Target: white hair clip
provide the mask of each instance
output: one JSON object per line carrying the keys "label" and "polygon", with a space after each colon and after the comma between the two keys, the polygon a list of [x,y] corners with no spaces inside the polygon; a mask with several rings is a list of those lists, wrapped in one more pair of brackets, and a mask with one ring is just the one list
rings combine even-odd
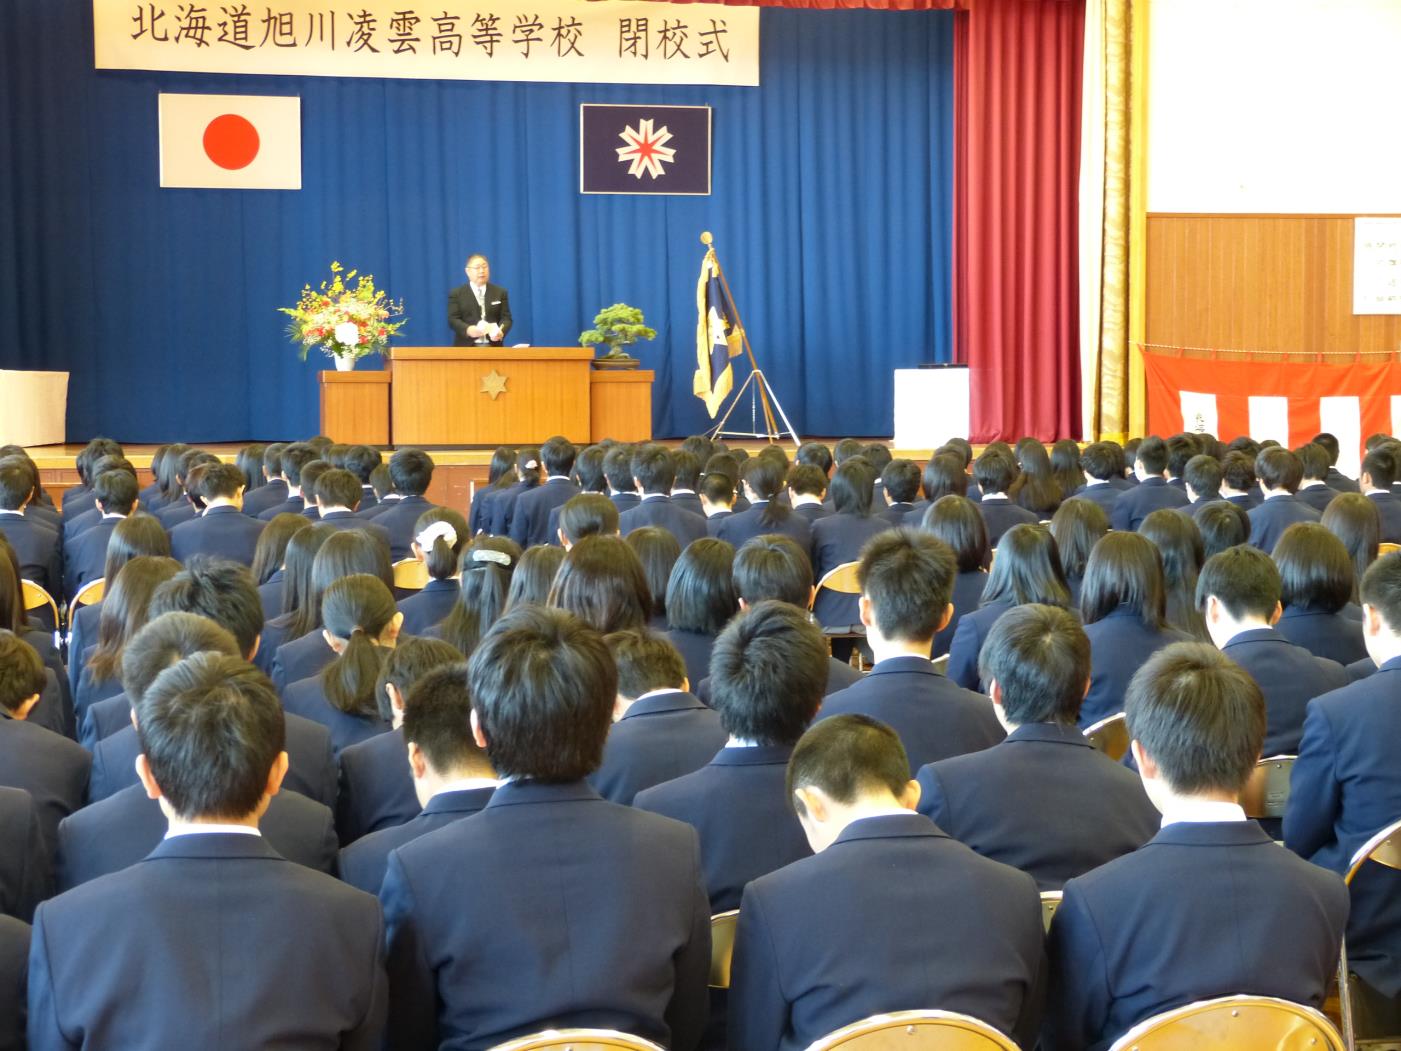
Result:
{"label": "white hair clip", "polygon": [[511,556],[504,552],[484,548],[471,551],[471,560],[476,563],[489,562],[508,568],[512,565]]}
{"label": "white hair clip", "polygon": [[443,538],[447,543],[449,547],[455,547],[458,541],[456,530],[449,521],[441,520],[428,525],[417,535],[416,540],[423,549],[429,549],[439,537]]}
{"label": "white hair clip", "polygon": [[526,461],[525,468],[528,469],[537,469],[539,465],[537,461],[533,459]]}

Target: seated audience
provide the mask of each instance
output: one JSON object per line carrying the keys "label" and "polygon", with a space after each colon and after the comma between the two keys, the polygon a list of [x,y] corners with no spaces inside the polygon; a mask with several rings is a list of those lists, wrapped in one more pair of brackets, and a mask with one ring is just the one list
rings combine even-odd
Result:
{"label": "seated audience", "polygon": [[400,601],[399,608],[404,616],[402,634],[407,635],[422,635],[440,623],[451,611],[457,601],[460,590],[459,556],[471,538],[466,520],[457,512],[449,508],[439,507],[425,511],[416,524],[416,531],[412,546],[413,557],[424,564],[429,579],[423,588]]}
{"label": "seated audience", "polygon": [[310,526],[310,522],[301,515],[283,514],[276,517],[265,525],[260,534],[250,571],[258,587],[263,606],[265,622],[282,615],[286,575],[285,564],[288,544],[295,534]]}
{"label": "seated audience", "polygon": [[821,631],[796,606],[763,600],[736,616],[717,639],[712,655],[710,700],[730,740],[702,769],[637,793],[634,806],[687,822],[698,830],[711,914],[738,908],[743,887],[750,881],[809,853],[802,831],[789,806],[783,788],[784,771],[794,745],[815,716],[822,701],[828,653]]}
{"label": "seated audience", "polygon": [[[374,1046],[381,1034],[387,993],[382,967],[383,923],[371,897],[279,857],[257,829],[287,770],[282,712],[267,677],[236,657],[200,653],[164,671],[141,700],[139,775],[147,795],[159,801],[170,825],[165,838],[142,862],[61,895],[37,910],[28,984],[30,1047]],[[132,983],[132,960],[141,960],[142,981]]]}
{"label": "seated audience", "polygon": [[541,446],[540,452],[546,478],[541,484],[521,494],[516,503],[510,525],[510,537],[523,549],[530,546],[555,542],[555,534],[548,529],[550,512],[581,492],[581,488],[571,480],[570,475],[575,463],[577,451],[574,445],[564,438],[557,436],[549,439]]}
{"label": "seated audience", "polygon": [[1342,499],[1334,499],[1321,517],[1321,524],[1341,540],[1353,564],[1354,588],[1353,593],[1354,601],[1365,573],[1378,556],[1380,537],[1380,515],[1374,502],[1359,493],[1341,493]]}
{"label": "seated audience", "polygon": [[707,535],[706,520],[693,512],[671,502],[669,493],[675,478],[675,468],[668,450],[658,445],[648,445],[639,449],[632,457],[630,471],[641,501],[626,510],[620,506],[620,531],[624,537],[642,526],[657,526],[671,533],[683,548],[692,541]]}
{"label": "seated audience", "polygon": [[632,471],[633,450],[631,446],[618,445],[608,451],[604,456],[603,469],[608,490],[607,495],[621,514],[639,505],[640,499],[637,489],[637,483]]}
{"label": "seated audience", "polygon": [[600,636],[566,612],[526,606],[503,617],[473,655],[468,672],[472,735],[498,777],[506,778],[481,812],[393,850],[380,893],[387,924],[391,998],[389,1026],[395,1048],[407,1051],[444,1046],[484,1048],[540,1029],[582,1026],[619,1029],[682,1051],[694,1049],[704,1026],[710,954],[708,919],[694,832],[677,823],[604,801],[584,781],[601,760],[616,695],[616,670]]}
{"label": "seated audience", "polygon": [[540,448],[532,446],[519,448],[516,457],[516,479],[511,485],[497,493],[491,504],[492,517],[488,530],[493,535],[508,538],[519,498],[539,487],[544,480]]}
{"label": "seated audience", "polygon": [[[95,479],[110,471],[121,471],[130,476],[131,481],[135,483],[136,469],[123,455],[119,454],[102,457],[91,466],[94,480],[91,502],[85,511],[61,518],[62,545],[68,549],[76,538],[87,531],[94,525],[104,520],[111,511],[105,512],[98,506],[97,489]],[[182,463],[218,462],[216,457],[195,450],[182,459]],[[137,491],[134,487],[131,491],[132,510],[136,510]],[[183,506],[194,514],[189,500],[182,502]]]}
{"label": "seated audience", "polygon": [[84,586],[100,578],[105,565],[108,543],[116,524],[134,512],[138,489],[134,473],[115,467],[98,476],[93,488],[99,520],[84,532],[64,542],[65,594],[70,599]]}
{"label": "seated audience", "polygon": [[703,461],[684,445],[672,454],[675,474],[672,488],[669,495],[673,504],[698,515],[704,515],[704,510],[697,491]]}
{"label": "seated audience", "polygon": [[1204,546],[1202,536],[1194,519],[1176,510],[1162,509],[1151,513],[1142,521],[1138,532],[1156,546],[1162,562],[1165,609],[1164,618],[1168,626],[1195,641],[1209,641],[1204,621],[1196,606],[1195,597],[1197,580],[1204,560]]}
{"label": "seated audience", "polygon": [[462,660],[461,654],[448,644],[432,638],[402,638],[384,662],[375,686],[375,696],[381,719],[394,729],[343,749],[338,756],[340,778],[336,822],[342,844],[347,844],[373,831],[405,823],[421,812],[410,770],[402,728],[408,698],[414,685],[431,671]]}
{"label": "seated audience", "polygon": [[961,616],[978,608],[988,580],[986,568],[990,555],[985,524],[976,505],[965,497],[951,494],[934,502],[924,513],[920,527],[948,545],[953,552],[958,569],[951,599],[954,609],[948,623],[936,633],[931,651],[931,658],[936,659],[947,655]]}
{"label": "seated audience", "polygon": [[692,542],[681,554],[670,574],[666,590],[667,639],[683,657],[687,678],[698,683],[708,675],[711,652],[715,639],[738,610],[738,599],[732,576],[734,549],[727,541],[706,537]]}
{"label": "seated audience", "polygon": [[1264,696],[1267,718],[1264,746],[1264,756],[1297,754],[1307,702],[1348,682],[1347,672],[1337,662],[1320,658],[1290,642],[1274,626],[1281,613],[1282,584],[1279,571],[1267,555],[1250,546],[1238,546],[1208,559],[1198,580],[1197,599],[1213,643],[1253,678]]}
{"label": "seated audience", "polygon": [[[699,493],[709,535],[714,536],[723,520],[734,513],[735,497],[734,479],[730,476],[716,471],[710,471],[701,478]],[[812,517],[811,513],[805,513],[805,517]]]}
{"label": "seated audience", "polygon": [[446,616],[429,634],[455,647],[463,657],[469,657],[483,637],[504,610],[514,570],[521,556],[520,548],[510,538],[483,535],[473,539],[463,550],[459,562],[459,592],[457,600]]}
{"label": "seated audience", "polygon": [[1183,474],[1185,489],[1190,501],[1187,509],[1193,513],[1204,504],[1223,501],[1221,494],[1222,472],[1220,463],[1214,457],[1207,455],[1196,455],[1186,462]]}
{"label": "seated audience", "polygon": [[944,447],[933,455],[923,470],[921,487],[925,497],[913,504],[903,524],[916,527],[921,524],[928,509],[945,496],[950,495],[969,498],[969,476],[966,472],[966,463],[958,451]]}
{"label": "seated audience", "polygon": [[287,447],[287,443],[271,443],[264,448],[262,467],[265,484],[245,494],[242,510],[245,515],[257,519],[264,511],[285,501],[288,496],[288,483],[282,475],[281,458],[284,451]]}
{"label": "seated audience", "polygon": [[1114,505],[1110,519],[1111,527],[1118,531],[1136,531],[1144,518],[1155,509],[1185,507],[1190,502],[1184,489],[1167,485],[1166,474],[1169,457],[1168,447],[1161,438],[1151,435],[1142,441],[1135,454],[1134,473],[1140,483],[1130,491],[1122,493]]}
{"label": "seated audience", "polygon": [[883,470],[880,476],[885,506],[876,510],[877,517],[885,521],[889,527],[897,527],[903,524],[906,517],[913,510],[914,504],[920,493],[921,470],[909,459],[893,459]]}
{"label": "seated audience", "polygon": [[335,580],[322,595],[322,635],[336,656],[317,675],[288,685],[282,696],[284,710],[322,724],[330,731],[333,751],[338,753],[345,748],[391,729],[381,717],[375,694],[376,683],[389,651],[396,645],[402,620],[390,591],[376,576],[357,574]]}
{"label": "seated audience", "polygon": [[[816,466],[799,463],[790,470],[786,483],[789,500],[794,512],[807,519],[810,525],[832,513],[823,503],[828,489],[828,474]],[[707,503],[702,499],[703,512],[708,510]],[[726,511],[731,500],[724,500]]]}
{"label": "seated audience", "polygon": [[332,470],[331,464],[325,460],[318,458],[303,465],[301,473],[301,489],[304,505],[300,513],[310,521],[319,522],[320,518],[321,508],[316,496],[318,484],[322,476]]}
{"label": "seated audience", "polygon": [[1113,482],[1122,475],[1117,451],[1106,442],[1095,442],[1085,447],[1080,457],[1080,466],[1086,477],[1084,484],[1071,495],[1097,504],[1104,512],[1107,520],[1121,491]]}
{"label": "seated audience", "polygon": [[201,516],[175,526],[170,532],[171,555],[182,563],[199,554],[211,555],[248,565],[252,564],[264,524],[241,513],[245,478],[242,471],[233,464],[219,463],[208,467],[199,478],[198,493],[205,506]]}
{"label": "seated audience", "polygon": [[62,588],[62,550],[59,530],[37,517],[26,515],[25,511],[32,501],[34,484],[29,468],[21,460],[0,461],[0,530],[18,555],[23,579],[31,580],[58,599]]}
{"label": "seated audience", "polygon": [[681,546],[672,533],[658,526],[644,526],[634,530],[626,536],[626,543],[636,554],[641,564],[651,599],[648,623],[654,630],[665,631],[667,627],[666,610],[666,596],[671,574],[681,554]]}
{"label": "seated audience", "polygon": [[305,443],[287,443],[279,457],[281,479],[285,484],[285,495],[281,501],[264,506],[261,500],[258,505],[262,508],[255,516],[261,520],[269,521],[279,513],[301,514],[309,504],[314,504],[314,494],[303,494],[302,471],[305,466],[318,458],[315,449]]}
{"label": "seated audience", "polygon": [[470,537],[489,530],[493,512],[492,505],[497,493],[515,484],[517,480],[515,460],[518,450],[505,446],[499,446],[493,452],[488,468],[488,478],[485,485],[478,487],[471,499],[468,518]]}
{"label": "seated audience", "polygon": [[1254,454],[1237,450],[1229,453],[1221,461],[1222,479],[1220,491],[1222,499],[1240,508],[1247,513],[1261,502],[1262,496],[1257,483]]}
{"label": "seated audience", "polygon": [[1342,542],[1320,523],[1298,523],[1285,530],[1274,547],[1273,558],[1281,576],[1283,613],[1274,627],[1287,639],[1317,656],[1333,660],[1346,666],[1367,657],[1361,624],[1361,610],[1351,602],[1355,593],[1354,564]]}
{"label": "seated audience", "polygon": [[[811,554],[813,548],[812,527],[804,516],[796,514],[779,499],[786,474],[786,464],[776,456],[761,454],[746,461],[739,470],[742,489],[751,506],[746,511],[738,511],[721,521],[715,532],[716,538],[730,542],[736,549],[757,535],[778,534],[787,535]],[[764,450],[772,449],[781,454],[773,445]]]}
{"label": "seated audience", "polygon": [[1038,523],[1039,515],[1013,502],[1009,495],[1019,476],[1019,469],[1013,455],[1003,446],[994,445],[985,450],[974,464],[973,476],[982,493],[979,507],[985,522],[990,546],[994,549],[998,547],[1004,534],[1017,525]]}
{"label": "seated audience", "polygon": [[615,505],[605,496],[599,493],[585,492],[572,497],[557,509],[559,513],[554,517],[558,527],[552,532],[549,543],[561,545],[567,550],[586,536],[619,534],[619,515]]}
{"label": "seated audience", "polygon": [[1339,491],[1330,487],[1327,482],[1330,465],[1328,452],[1323,446],[1316,443],[1308,443],[1293,451],[1300,463],[1302,478],[1295,496],[1321,515]]}
{"label": "seated audience", "polygon": [[[813,524],[811,549],[814,575],[819,583],[831,571],[845,564],[857,561],[865,543],[890,528],[892,523],[884,517],[873,514],[872,503],[876,474],[863,457],[852,457],[835,470],[829,490],[833,513]],[[825,627],[845,629],[860,622],[856,596],[820,587],[813,605],[814,617]]]}
{"label": "seated audience", "polygon": [[417,522],[423,513],[434,506],[424,496],[432,481],[434,463],[427,453],[416,449],[400,449],[391,456],[388,467],[394,490],[399,499],[367,509],[373,522],[387,530],[390,536],[389,560],[395,562],[411,557],[411,547]]}
{"label": "seated audience", "polygon": [[[313,577],[316,556],[325,542],[336,533],[332,527],[312,523],[299,514],[288,513],[277,517],[298,519],[304,525],[288,541],[285,552],[280,613],[265,622],[254,663],[270,674],[277,651],[285,643],[297,640],[315,632],[320,626],[320,610],[319,595]],[[260,588],[260,600],[264,597]]]}
{"label": "seated audience", "polygon": [[1325,450],[1328,460],[1328,468],[1325,477],[1325,483],[1337,493],[1360,493],[1358,482],[1343,475],[1336,467],[1340,452],[1340,444],[1336,436],[1327,432],[1322,432],[1312,438],[1311,444],[1316,444]]}
{"label": "seated audience", "polygon": [[952,615],[951,599],[957,568],[951,549],[930,534],[904,529],[885,532],[865,545],[858,568],[861,622],[876,662],[863,680],[825,699],[819,718],[861,713],[889,726],[898,734],[911,763],[911,775],[926,763],[992,746],[1006,737],[986,697],[961,687],[937,672],[928,656],[935,636]]}
{"label": "seated audience", "polygon": [[546,605],[555,578],[566,556],[565,549],[549,545],[535,547],[524,552],[512,576],[505,607],[506,612],[522,605]]}
{"label": "seated audience", "polygon": [[1208,502],[1192,514],[1201,536],[1203,544],[1203,561],[1223,551],[1248,542],[1250,523],[1247,510],[1239,504],[1226,500]]}
{"label": "seated audience", "polygon": [[1256,471],[1264,500],[1249,512],[1251,531],[1249,543],[1267,553],[1272,552],[1284,530],[1297,522],[1319,522],[1319,512],[1294,495],[1302,479],[1302,463],[1289,449],[1271,448],[1261,452],[1256,461]]}
{"label": "seated audience", "polygon": [[401,743],[408,745],[406,762],[421,811],[404,823],[382,828],[354,841],[340,852],[340,873],[343,881],[378,896],[392,850],[461,818],[480,812],[486,805],[498,783],[488,757],[474,739],[471,726],[472,704],[467,682],[467,665],[460,661],[430,670],[413,686],[412,697],[402,708]]}
{"label": "seated audience", "polygon": [[858,714],[818,722],[797,744],[787,770],[786,790],[815,854],[755,880],[745,890],[739,916],[729,1002],[729,1046],[754,1051],[803,1048],[829,1032],[873,1014],[933,1007],[973,1016],[1030,1047],[1036,1032],[1045,975],[1042,923],[1035,883],[1025,874],[976,854],[912,811],[920,794],[897,736],[881,723]]}
{"label": "seated audience", "polygon": [[[1263,994],[1319,1008],[1336,965],[1348,908],[1347,894],[1339,878],[1278,848],[1258,824],[1248,821],[1237,801],[1260,756],[1266,721],[1264,698],[1250,677],[1224,656],[1201,644],[1183,643],[1159,651],[1133,679],[1126,706],[1132,751],[1147,793],[1163,816],[1162,829],[1146,846],[1067,883],[1049,935],[1051,985],[1041,1046],[1048,1051],[1103,1049],[1139,1021],[1183,1004],[1234,994]],[[1281,917],[1287,917],[1287,936],[1281,936]]]}
{"label": "seated audience", "polygon": [[549,606],[571,613],[601,634],[646,627],[652,606],[652,599],[640,561],[628,543],[617,537],[595,536],[585,538],[568,552],[555,577],[547,600]]}
{"label": "seated audience", "polygon": [[1041,890],[1059,890],[1066,880],[1138,848],[1154,836],[1160,821],[1137,776],[1092,747],[1076,725],[1091,673],[1091,643],[1073,614],[1057,608],[1032,604],[1011,610],[995,624],[979,659],[995,713],[1008,732],[1007,740],[988,749],[926,765],[918,771],[919,810],[950,835],[985,856],[1020,869],[1033,877]]}
{"label": "seated audience", "polygon": [[1038,520],[1048,520],[1058,507],[1062,498],[1060,486],[1052,470],[1048,453],[1044,445],[1036,439],[1025,437],[1016,442],[1016,457],[1020,470],[1017,480],[1008,494],[1016,504],[1034,513]]}
{"label": "seated audience", "polygon": [[615,633],[604,637],[618,672],[618,692],[613,714],[614,723],[605,746],[602,764],[587,780],[606,799],[629,806],[640,791],[701,769],[725,746],[727,736],[718,714],[689,693],[690,685],[683,657],[664,637],[654,632],[633,630]]}
{"label": "seated audience", "polygon": [[383,457],[379,450],[364,444],[349,446],[345,454],[343,467],[355,476],[361,487],[361,497],[357,507],[361,511],[368,510],[378,504],[378,498],[371,481],[374,472],[383,465]]}
{"label": "seated audience", "polygon": [[1053,443],[1050,454],[1052,472],[1061,491],[1062,499],[1068,499],[1077,494],[1085,486],[1087,478],[1080,464],[1081,452],[1079,444],[1071,439],[1060,439]]}
{"label": "seated audience", "polygon": [[1052,517],[1049,528],[1055,541],[1073,604],[1078,605],[1091,549],[1109,530],[1108,516],[1097,504],[1078,498],[1081,502],[1075,503],[1068,500],[1061,505]]}
{"label": "seated audience", "polygon": [[1359,480],[1362,494],[1373,503],[1378,512],[1380,521],[1379,538],[1381,542],[1401,543],[1401,499],[1394,494],[1394,487],[1397,480],[1398,466],[1395,456],[1384,446],[1368,452],[1362,462]]}
{"label": "seated audience", "polygon": [[391,545],[390,534],[384,525],[371,519],[358,518],[356,512],[360,505],[363,491],[358,478],[348,470],[333,468],[319,474],[314,483],[314,494],[317,510],[316,520],[339,530],[359,529],[377,538],[387,547]]}

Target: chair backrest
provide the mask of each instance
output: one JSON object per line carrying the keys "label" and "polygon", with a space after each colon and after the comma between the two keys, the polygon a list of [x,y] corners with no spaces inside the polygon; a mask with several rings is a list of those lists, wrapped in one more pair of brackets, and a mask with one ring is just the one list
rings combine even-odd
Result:
{"label": "chair backrest", "polygon": [[1052,920],[1063,898],[1063,891],[1041,891],[1040,896],[1044,930],[1049,931]]}
{"label": "chair backrest", "polygon": [[837,1030],[811,1044],[807,1051],[897,1051],[1016,1051],[1018,1044],[988,1024],[969,1016],[943,1010],[913,1010],[871,1016]]}
{"label": "chair backrest", "polygon": [[1279,755],[1259,760],[1241,795],[1241,803],[1247,817],[1254,819],[1273,818],[1283,818],[1289,793],[1292,767],[1296,757],[1291,755]]}
{"label": "chair backrest", "polygon": [[595,1029],[576,1028],[543,1031],[493,1046],[489,1051],[665,1051],[661,1046],[650,1041],[618,1031]]}
{"label": "chair backrest", "polygon": [[1380,542],[1378,550],[1379,557],[1396,551],[1401,550],[1401,544],[1393,542]]}
{"label": "chair backrest", "polygon": [[946,653],[940,657],[933,659],[931,664],[935,672],[946,676],[950,659],[950,655]]}
{"label": "chair backrest", "polygon": [[69,604],[74,608],[92,604],[101,601],[105,594],[105,577],[90,582],[79,589]]}
{"label": "chair backrest", "polygon": [[859,563],[854,561],[836,566],[825,574],[818,583],[814,596],[815,601],[816,593],[826,589],[845,594],[860,595],[860,587],[857,581],[857,570]]}
{"label": "chair backrest", "polygon": [[731,968],[739,911],[732,910],[711,916],[711,958],[709,984],[711,988],[726,989],[730,987]]}
{"label": "chair backrest", "polygon": [[1346,1051],[1343,1039],[1331,1022],[1317,1009],[1275,998],[1243,995],[1196,1002],[1167,1011],[1140,1022],[1113,1043],[1109,1051],[1242,1051],[1246,1049],[1268,1048],[1272,1051]]}
{"label": "chair backrest", "polygon": [[37,609],[48,608],[52,616],[52,622],[56,625],[58,621],[58,607],[53,597],[41,586],[32,580],[24,579],[21,583],[24,608],[26,612]]}
{"label": "chair backrest", "polygon": [[425,587],[429,579],[428,569],[425,563],[415,558],[407,558],[393,564],[393,573],[395,586],[402,589],[420,590]]}
{"label": "chair backrest", "polygon": [[1084,735],[1095,748],[1117,762],[1129,751],[1129,737],[1126,724],[1126,715],[1121,712],[1094,723],[1084,731]]}
{"label": "chair backrest", "polygon": [[1354,854],[1348,871],[1345,876],[1345,880],[1350,883],[1360,869],[1369,860],[1394,869],[1401,869],[1401,820],[1384,828],[1377,833]]}

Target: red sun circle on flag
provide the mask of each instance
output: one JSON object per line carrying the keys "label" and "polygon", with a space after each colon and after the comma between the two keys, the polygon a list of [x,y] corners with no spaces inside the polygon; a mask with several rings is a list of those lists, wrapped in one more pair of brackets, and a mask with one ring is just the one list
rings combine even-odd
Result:
{"label": "red sun circle on flag", "polygon": [[213,163],[226,170],[237,170],[247,167],[257,156],[260,146],[259,134],[253,124],[244,117],[236,114],[227,113],[216,117],[206,126],[203,136],[203,147],[206,154]]}

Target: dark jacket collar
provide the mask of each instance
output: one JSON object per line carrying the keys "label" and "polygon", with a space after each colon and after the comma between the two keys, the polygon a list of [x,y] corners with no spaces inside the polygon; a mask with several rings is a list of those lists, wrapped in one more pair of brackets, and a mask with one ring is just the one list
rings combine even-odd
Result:
{"label": "dark jacket collar", "polygon": [[1223,652],[1239,644],[1263,642],[1289,643],[1274,627],[1267,627],[1247,630],[1238,634],[1223,647]]}
{"label": "dark jacket collar", "polygon": [[147,857],[147,861],[176,858],[281,860],[281,856],[267,843],[264,837],[244,834],[215,832],[179,836],[162,840]]}
{"label": "dark jacket collar", "polygon": [[718,766],[786,765],[793,751],[792,746],[780,745],[769,746],[757,745],[752,747],[726,747],[721,749],[711,761],[710,765]]}
{"label": "dark jacket collar", "polygon": [[931,661],[923,657],[912,655],[906,655],[881,660],[872,667],[870,675],[910,673],[939,676],[939,672],[935,669]]}
{"label": "dark jacket collar", "polygon": [[321,521],[350,520],[357,520],[353,511],[346,510],[342,511],[329,512],[321,516]]}
{"label": "dark jacket collar", "polygon": [[1162,487],[1167,485],[1167,480],[1161,477],[1155,476],[1140,481],[1140,486],[1147,487]]}
{"label": "dark jacket collar", "polygon": [[848,825],[834,841],[834,846],[863,840],[914,837],[951,838],[928,818],[913,811],[908,814],[888,815],[860,819]]}
{"label": "dark jacket collar", "polygon": [[1019,726],[1008,735],[1005,743],[1030,742],[1055,743],[1086,747],[1093,747],[1077,727],[1051,723],[1030,723]]}
{"label": "dark jacket collar", "polygon": [[667,693],[639,700],[634,703],[620,721],[639,716],[689,710],[702,710],[707,707],[690,693],[682,691],[668,691]]}
{"label": "dark jacket collar", "polygon": [[1401,671],[1401,655],[1388,661],[1378,668],[1378,672]]}
{"label": "dark jacket collar", "polygon": [[210,517],[223,514],[241,515],[242,513],[239,509],[229,505],[221,505],[207,508],[203,513],[203,517]]}
{"label": "dark jacket collar", "polygon": [[423,809],[422,814],[463,813],[475,813],[483,809],[494,794],[495,788],[479,788],[458,791],[442,792],[432,797]]}
{"label": "dark jacket collar", "polygon": [[450,591],[455,593],[460,591],[460,585],[458,581],[450,579],[442,580],[431,577],[419,593],[445,591]]}
{"label": "dark jacket collar", "polygon": [[1240,846],[1263,845],[1275,846],[1274,842],[1264,831],[1256,821],[1248,820],[1243,822],[1179,822],[1161,829],[1147,845],[1218,846]]}
{"label": "dark jacket collar", "polygon": [[487,804],[486,810],[501,806],[538,803],[602,801],[602,797],[589,785],[583,781],[560,783],[546,783],[529,780],[507,781],[498,787]]}

